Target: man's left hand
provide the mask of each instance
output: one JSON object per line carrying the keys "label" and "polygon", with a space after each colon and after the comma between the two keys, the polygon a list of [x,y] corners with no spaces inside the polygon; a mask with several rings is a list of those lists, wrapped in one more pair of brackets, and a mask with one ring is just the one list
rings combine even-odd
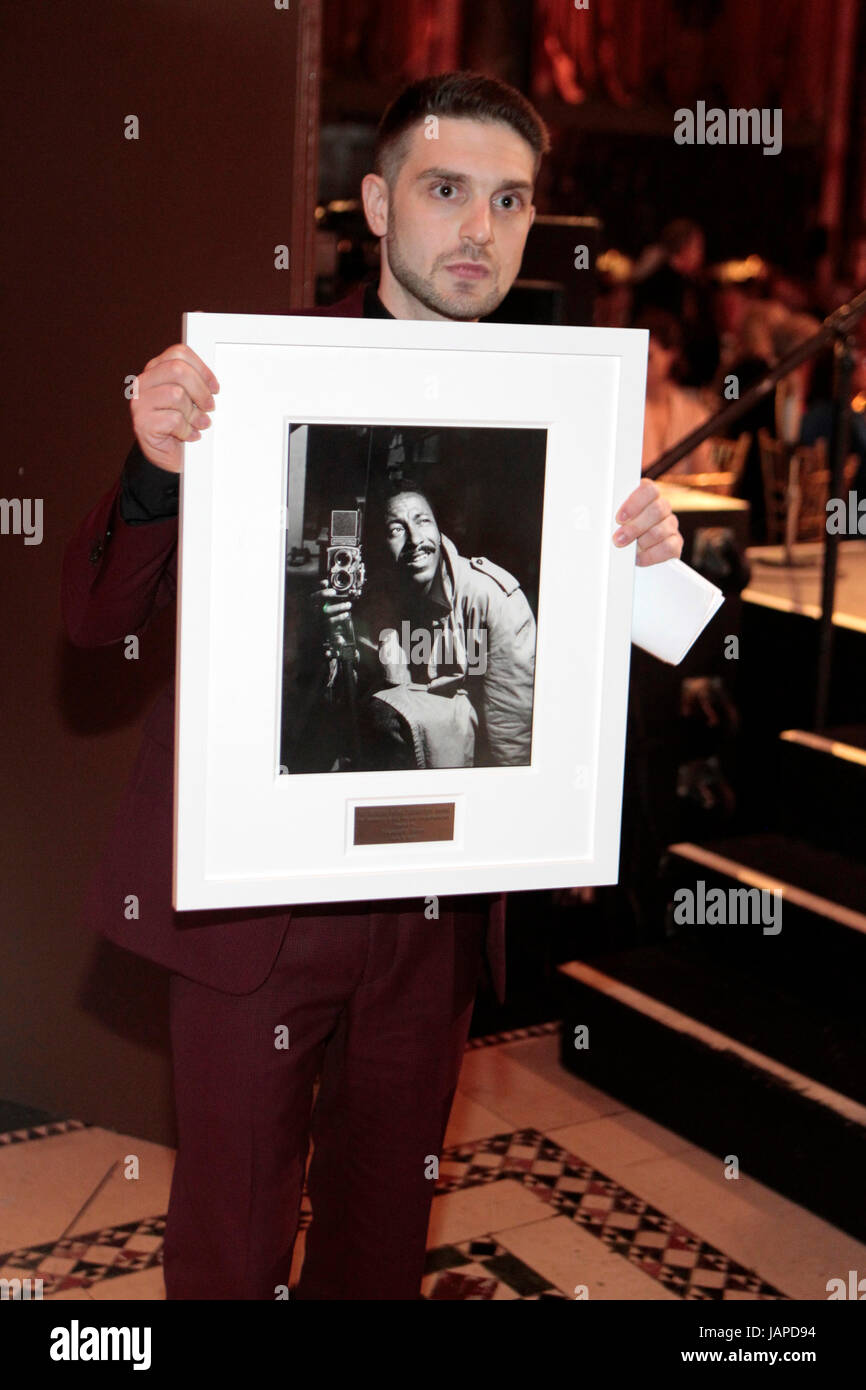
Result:
{"label": "man's left hand", "polygon": [[656,484],[651,479],[644,479],[622,505],[616,515],[619,528],[614,535],[614,544],[621,548],[637,540],[637,565],[644,567],[680,557],[683,547],[683,538],[679,530],[679,525],[668,501],[662,497]]}

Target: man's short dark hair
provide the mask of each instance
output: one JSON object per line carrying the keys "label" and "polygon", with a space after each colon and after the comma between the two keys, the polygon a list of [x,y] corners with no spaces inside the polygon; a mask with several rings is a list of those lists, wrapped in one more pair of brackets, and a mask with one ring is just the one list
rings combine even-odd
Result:
{"label": "man's short dark hair", "polygon": [[428,503],[435,520],[436,516],[436,501],[429,490],[411,478],[398,476],[390,477],[384,484],[378,500],[383,519],[390,502],[394,498],[403,494],[414,494],[422,497]]}
{"label": "man's short dark hair", "polygon": [[457,71],[443,73],[415,81],[404,88],[389,104],[379,122],[373,156],[373,169],[393,187],[406,153],[408,131],[427,116],[448,117],[506,123],[525,139],[534,152],[536,177],[542,156],[551,148],[546,125],[532,104],[518,90],[496,78],[472,71]]}
{"label": "man's short dark hair", "polygon": [[403,494],[414,494],[424,498],[431,510],[434,519],[438,527],[437,499],[428,488],[412,478],[402,476],[398,473],[382,480],[379,485],[372,488],[367,498],[364,527],[367,545],[373,547],[380,543],[384,544],[385,524],[389,504],[394,498]]}

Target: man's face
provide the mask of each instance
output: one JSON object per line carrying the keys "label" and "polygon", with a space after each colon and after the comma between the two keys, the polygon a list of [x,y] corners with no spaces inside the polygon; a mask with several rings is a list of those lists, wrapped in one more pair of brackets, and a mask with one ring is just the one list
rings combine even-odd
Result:
{"label": "man's face", "polygon": [[382,271],[380,293],[395,316],[473,320],[491,313],[505,296],[518,272],[528,231],[536,213],[531,201],[534,178],[534,154],[529,144],[508,124],[451,117],[439,119],[436,138],[426,138],[427,124],[420,122],[406,134],[407,152],[391,190],[379,176],[367,175],[363,183],[365,207],[372,230],[381,237]]}
{"label": "man's face", "polygon": [[424,593],[430,589],[440,562],[441,538],[431,507],[423,495],[412,492],[398,494],[389,500],[385,515],[385,529],[386,543],[402,575]]}

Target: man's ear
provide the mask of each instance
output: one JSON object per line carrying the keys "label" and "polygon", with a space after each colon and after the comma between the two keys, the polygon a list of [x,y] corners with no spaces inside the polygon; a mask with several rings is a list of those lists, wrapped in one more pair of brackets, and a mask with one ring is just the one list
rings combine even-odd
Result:
{"label": "man's ear", "polygon": [[382,176],[369,172],[362,180],[361,185],[362,201],[366,220],[371,231],[377,237],[382,237],[387,233],[389,193],[387,183]]}
{"label": "man's ear", "polygon": [[530,229],[534,222],[537,210],[534,204],[530,206],[530,218],[529,225]]}

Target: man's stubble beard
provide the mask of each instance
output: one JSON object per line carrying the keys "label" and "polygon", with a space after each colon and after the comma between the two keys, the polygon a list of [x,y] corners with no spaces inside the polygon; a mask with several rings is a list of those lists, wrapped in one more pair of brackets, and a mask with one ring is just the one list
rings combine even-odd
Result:
{"label": "man's stubble beard", "polygon": [[[437,292],[430,282],[411,268],[403,257],[398,236],[395,215],[390,211],[386,236],[388,264],[393,275],[401,287],[427,308],[452,319],[464,321],[485,317],[494,311],[505,297],[507,290],[503,291],[496,285],[483,299],[468,301],[459,296],[449,298]],[[475,261],[475,257],[466,254],[466,261]]]}

